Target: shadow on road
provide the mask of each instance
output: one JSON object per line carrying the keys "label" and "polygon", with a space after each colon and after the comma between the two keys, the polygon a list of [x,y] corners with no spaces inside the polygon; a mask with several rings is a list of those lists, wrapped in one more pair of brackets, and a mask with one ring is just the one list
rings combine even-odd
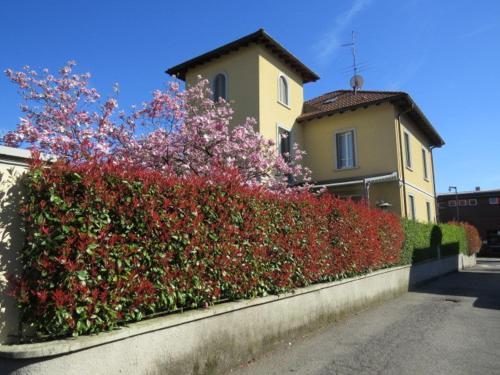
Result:
{"label": "shadow on road", "polygon": [[442,295],[451,302],[458,302],[460,297],[469,297],[476,298],[472,306],[479,308],[500,310],[500,259],[494,259],[482,260],[481,258],[476,266],[467,270],[451,274],[424,285],[419,286],[411,290],[413,292],[435,294]]}

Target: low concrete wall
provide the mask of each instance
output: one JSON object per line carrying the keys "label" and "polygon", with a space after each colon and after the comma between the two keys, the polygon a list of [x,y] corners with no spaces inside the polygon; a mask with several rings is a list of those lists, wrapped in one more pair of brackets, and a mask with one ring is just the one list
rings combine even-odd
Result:
{"label": "low concrete wall", "polygon": [[472,256],[462,255],[460,256],[460,260],[459,269],[461,269],[461,270],[475,266],[477,262],[476,254],[470,255]]}
{"label": "low concrete wall", "polygon": [[439,260],[429,261],[413,266],[404,266],[381,270],[362,276],[331,283],[320,284],[301,289],[292,293],[224,304],[205,309],[157,318],[133,324],[115,331],[98,335],[43,343],[19,345],[0,345],[0,374],[93,374],[219,374],[252,358],[267,351],[273,343],[317,328],[347,314],[381,301],[392,298],[407,291],[415,285],[457,270],[460,264],[464,264],[461,256],[451,256]]}

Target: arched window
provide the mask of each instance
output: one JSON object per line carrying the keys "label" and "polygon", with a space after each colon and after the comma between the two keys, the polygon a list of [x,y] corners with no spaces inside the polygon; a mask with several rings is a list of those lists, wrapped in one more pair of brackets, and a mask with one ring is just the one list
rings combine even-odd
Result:
{"label": "arched window", "polygon": [[278,90],[279,90],[278,94],[278,98],[279,102],[288,106],[289,104],[289,87],[287,78],[283,75],[279,76],[278,86]]}
{"label": "arched window", "polygon": [[227,101],[227,89],[226,91],[227,80],[226,75],[222,73],[218,73],[214,78],[213,83],[213,91],[214,101],[217,101],[220,97]]}

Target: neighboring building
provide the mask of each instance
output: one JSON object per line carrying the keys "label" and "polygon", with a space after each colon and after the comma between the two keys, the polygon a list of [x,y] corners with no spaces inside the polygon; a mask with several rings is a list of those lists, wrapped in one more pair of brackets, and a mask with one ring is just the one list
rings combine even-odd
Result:
{"label": "neighboring building", "polygon": [[[189,85],[195,83],[199,75],[210,79],[215,98],[222,97],[232,102],[235,112],[234,123],[242,123],[248,115],[258,120],[258,131],[266,137],[276,141],[278,150],[286,153],[296,141],[307,154],[303,162],[313,171],[313,179],[316,185],[326,187],[337,195],[357,199],[365,198],[373,206],[386,207],[400,215],[422,221],[436,222],[434,175],[432,149],[445,143],[408,94],[402,92],[338,90],[304,102],[303,84],[319,80],[318,76],[261,29],[256,32],[166,70]],[[290,135],[282,141],[282,133]]]}
{"label": "neighboring building", "polygon": [[473,225],[478,229],[484,244],[481,253],[487,255],[500,254],[500,189],[496,190],[487,190],[481,191],[478,187],[475,191],[439,194],[437,198],[439,210],[439,218],[441,222],[454,221],[464,221]]}

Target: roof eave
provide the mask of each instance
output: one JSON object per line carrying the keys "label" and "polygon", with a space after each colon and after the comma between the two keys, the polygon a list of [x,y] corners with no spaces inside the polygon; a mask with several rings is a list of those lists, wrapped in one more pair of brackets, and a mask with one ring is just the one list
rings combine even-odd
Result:
{"label": "roof eave", "polygon": [[396,96],[389,98],[384,98],[372,101],[349,106],[333,110],[315,113],[311,113],[310,116],[306,113],[298,118],[296,122],[304,122],[323,117],[331,116],[338,113],[342,113],[356,110],[362,108],[366,108],[373,105],[379,105],[388,102],[394,101],[400,96]]}
{"label": "roof eave", "polygon": [[410,113],[412,113],[417,117],[415,118],[426,126],[426,131],[424,131],[429,139],[431,140],[433,146],[439,148],[443,146],[445,142],[439,134],[432,124],[427,118],[418,106],[413,100],[409,94],[405,93],[403,94],[407,105],[409,105],[411,109]]}
{"label": "roof eave", "polygon": [[412,111],[416,114],[417,120],[423,123],[428,130],[424,131],[434,147],[442,147],[445,143],[437,131],[410,96],[406,93],[402,92],[402,93],[386,98],[358,104],[342,108],[324,112],[312,113],[309,117],[307,113],[297,119],[297,123],[306,122],[315,119],[349,111],[353,111],[362,108],[366,108],[373,105],[379,105],[386,102],[392,103],[396,105],[403,103],[405,105],[410,106]]}
{"label": "roof eave", "polygon": [[259,30],[227,44],[210,51],[170,68],[166,70],[166,73],[182,80],[185,80],[187,71],[198,65],[206,63],[223,55],[247,46],[251,43],[261,43],[275,53],[281,58],[302,77],[304,83],[313,82],[319,79],[318,75],[310,69],[291,53],[264,31],[263,28]]}
{"label": "roof eave", "polygon": [[247,35],[241,38],[217,48],[209,51],[170,68],[165,71],[168,74],[182,80],[185,80],[185,74],[189,68],[199,65],[209,61],[214,58],[218,57],[223,54],[225,50],[229,50],[236,49],[240,46],[244,46],[247,42],[248,44],[255,38],[262,34],[263,30],[264,29],[260,29],[255,32]]}

